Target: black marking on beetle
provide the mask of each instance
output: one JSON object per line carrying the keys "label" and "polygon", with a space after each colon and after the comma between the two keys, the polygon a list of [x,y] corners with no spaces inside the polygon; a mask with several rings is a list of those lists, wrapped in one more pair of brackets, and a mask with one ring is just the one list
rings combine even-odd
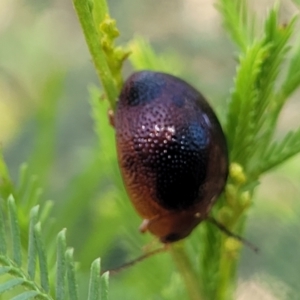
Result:
{"label": "black marking on beetle", "polygon": [[127,104],[131,106],[135,106],[147,103],[157,98],[161,95],[164,85],[164,81],[162,77],[160,81],[156,80],[158,79],[151,73],[146,73],[142,75],[144,76],[139,76],[136,80],[133,76],[131,83],[125,90],[121,95],[121,97],[125,97]]}

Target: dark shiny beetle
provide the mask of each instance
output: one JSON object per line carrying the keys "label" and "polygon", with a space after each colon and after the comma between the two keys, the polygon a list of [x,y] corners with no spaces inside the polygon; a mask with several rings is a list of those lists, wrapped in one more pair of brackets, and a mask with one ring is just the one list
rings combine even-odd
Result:
{"label": "dark shiny beetle", "polygon": [[164,243],[170,243],[181,239],[189,235],[195,226],[206,218],[212,206],[223,189],[227,178],[228,170],[228,159],[226,142],[223,131],[215,114],[202,95],[190,85],[178,78],[167,74],[149,71],[141,71],[130,76],[123,86],[117,106],[114,119],[119,164],[127,191],[132,202],[137,211],[144,219],[140,229],[143,233],[148,230]]}

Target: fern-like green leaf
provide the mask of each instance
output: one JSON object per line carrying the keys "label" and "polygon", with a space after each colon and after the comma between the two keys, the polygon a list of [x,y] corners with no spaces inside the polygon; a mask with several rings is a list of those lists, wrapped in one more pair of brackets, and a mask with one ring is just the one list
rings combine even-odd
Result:
{"label": "fern-like green leaf", "polygon": [[20,229],[17,214],[15,203],[13,196],[9,196],[8,201],[8,209],[10,222],[11,236],[13,251],[13,259],[15,263],[19,266],[21,266],[22,262],[22,251],[21,244]]}
{"label": "fern-like green leaf", "polygon": [[219,0],[216,4],[217,9],[218,9],[223,17],[223,22],[224,26],[227,30],[233,40],[244,53],[250,43],[251,44],[253,37],[255,20],[254,15],[249,12],[249,8],[246,4],[246,0]]}
{"label": "fern-like green leaf", "polygon": [[27,183],[26,187],[26,191],[24,195],[25,197],[22,198],[22,203],[26,206],[27,210],[33,205],[37,203],[33,201],[37,199],[36,196],[36,194],[39,187],[39,184],[38,179],[36,175],[33,175],[28,177],[29,181]]}
{"label": "fern-like green leaf", "polygon": [[101,276],[101,298],[99,299],[104,300],[108,300],[108,286],[109,278],[109,274],[110,273],[106,272]]}
{"label": "fern-like green leaf", "polygon": [[66,271],[66,258],[65,254],[67,249],[66,242],[66,229],[64,229],[58,234],[57,239],[57,252],[56,273],[56,300],[63,300],[65,299],[66,283],[65,285],[66,279],[65,281]]}
{"label": "fern-like green leaf", "polygon": [[15,192],[14,189],[7,167],[5,163],[2,151],[2,149],[0,146],[0,196],[4,197],[3,198],[3,199],[7,199],[9,195],[14,195]]}
{"label": "fern-like green leaf", "polygon": [[[2,204],[0,213],[4,216],[0,223],[0,237],[4,244],[8,243],[12,245],[12,254],[8,253],[6,247],[1,247],[2,251],[0,254],[0,274],[2,281],[0,281],[0,294],[13,290],[17,287],[23,286],[27,291],[18,290],[14,293],[20,292],[12,299],[32,299],[38,295],[38,299],[53,300],[52,294],[52,290],[55,290],[56,296],[55,300],[64,300],[67,298],[74,300],[78,299],[78,295],[75,266],[73,258],[73,249],[67,249],[66,244],[65,229],[60,232],[57,236],[57,241],[56,280],[55,284],[49,280],[48,274],[51,267],[47,261],[47,253],[43,243],[39,210],[39,206],[36,206],[31,209],[28,236],[27,270],[23,269],[19,251],[27,252],[25,249],[21,250],[20,235],[21,228],[19,226],[16,211],[17,209],[12,195],[7,201],[8,205],[7,216],[4,214]],[[100,258],[94,261],[91,270],[91,275],[88,299],[94,300],[100,299],[102,282],[100,278]],[[11,234],[6,234],[3,229],[6,224],[10,228]],[[105,291],[104,299],[107,299],[107,278],[105,278]],[[37,270],[40,278],[39,282],[35,281]],[[39,269],[36,265],[36,259],[39,263]],[[8,273],[10,277],[5,276]]]}
{"label": "fern-like green leaf", "polygon": [[34,227],[34,232],[35,240],[37,251],[39,261],[40,273],[40,279],[42,288],[48,293],[49,291],[49,287],[48,268],[46,254],[46,252],[43,243],[41,233],[41,225],[39,221]]}
{"label": "fern-like green leaf", "polygon": [[6,274],[10,272],[11,271],[11,267],[0,267],[0,276],[4,274]]}
{"label": "fern-like green leaf", "polygon": [[283,84],[281,94],[282,94],[282,98],[285,99],[287,98],[299,87],[300,83],[300,44],[299,42],[298,46],[296,46],[291,59],[289,66],[288,72]]}
{"label": "fern-like green leaf", "polygon": [[227,133],[229,145],[231,152],[231,159],[243,165],[246,170],[248,165],[252,169],[253,160],[262,156],[268,145],[270,139],[275,129],[278,112],[280,112],[273,109],[279,106],[276,103],[275,88],[279,72],[282,64],[289,49],[288,42],[290,38],[294,27],[295,19],[293,19],[282,29],[278,23],[278,7],[274,7],[270,12],[266,21],[264,37],[259,41],[255,42],[251,47],[247,48],[245,53],[241,58],[240,63],[235,82],[235,89],[232,94],[227,121]]}
{"label": "fern-like green leaf", "polygon": [[296,130],[298,131],[292,132],[292,131],[287,134],[282,141],[272,143],[269,147],[265,153],[264,157],[261,161],[261,163],[258,167],[256,171],[258,173],[263,173],[277,166],[291,157],[300,152],[300,129]]}
{"label": "fern-like green leaf", "polygon": [[78,295],[76,279],[75,274],[75,266],[73,258],[73,249],[68,249],[66,252],[67,273],[68,287],[69,294],[69,298],[73,300],[78,300]]}
{"label": "fern-like green leaf", "polygon": [[3,212],[3,201],[1,201],[2,199],[0,198],[0,255],[5,255],[7,250],[7,247],[5,235],[4,221]]}
{"label": "fern-like green leaf", "polygon": [[266,58],[262,66],[262,70],[260,74],[260,77],[257,83],[257,89],[260,91],[258,104],[256,108],[257,128],[260,129],[262,121],[261,120],[266,109],[268,105],[272,103],[272,99],[270,99],[274,93],[274,86],[279,74],[281,66],[289,49],[288,42],[294,29],[295,17],[284,27],[279,25],[278,16],[278,8],[276,7],[270,11],[268,19],[266,21],[265,28],[265,32],[264,45],[269,46],[269,50]]}
{"label": "fern-like green leaf", "polygon": [[[240,65],[238,69],[235,81],[235,88],[232,93],[231,101],[229,105],[227,120],[227,132],[229,148],[234,150],[232,151],[231,156],[233,160],[242,163],[241,157],[246,156],[245,151],[247,151],[248,146],[250,143],[248,132],[252,131],[253,123],[253,117],[251,114],[254,108],[257,98],[257,93],[255,86],[258,77],[261,70],[261,66],[268,49],[263,46],[261,42],[257,42],[251,47],[247,48],[246,52],[240,59]],[[240,155],[242,150],[243,152],[243,156]]]}
{"label": "fern-like green leaf", "polygon": [[31,209],[30,216],[29,234],[28,251],[28,266],[27,270],[28,274],[33,281],[35,277],[36,263],[36,257],[37,253],[36,248],[35,237],[34,228],[38,221],[38,218],[39,206],[36,206]]}
{"label": "fern-like green leaf", "polygon": [[101,288],[100,290],[101,285],[100,272],[101,271],[100,266],[100,258],[98,258],[92,263],[90,275],[89,290],[88,300],[97,300],[101,299]]}
{"label": "fern-like green leaf", "polygon": [[36,291],[27,291],[23,293],[18,295],[18,296],[13,297],[11,300],[25,300],[34,299],[36,295],[37,296],[40,294]]}
{"label": "fern-like green leaf", "polygon": [[[278,7],[274,7],[270,12],[265,25],[265,35],[263,39],[263,44],[268,50],[262,62],[259,75],[255,84],[255,88],[257,92],[257,97],[253,107],[249,114],[253,118],[249,120],[251,125],[245,133],[245,136],[249,138],[248,151],[244,152],[244,157],[251,169],[252,167],[253,161],[262,156],[268,145],[276,127],[276,123],[280,107],[282,106],[278,106],[278,98],[276,94],[276,88],[278,80],[278,76],[289,49],[288,42],[291,36],[294,26],[295,19],[293,19],[283,28],[279,25],[278,16]],[[251,154],[254,159],[250,159]]]}
{"label": "fern-like green leaf", "polygon": [[19,171],[19,183],[17,189],[17,199],[22,199],[26,193],[27,186],[28,182],[29,175],[28,168],[28,164],[26,163],[24,163],[20,166]]}
{"label": "fern-like green leaf", "polygon": [[39,219],[42,225],[46,223],[44,222],[49,222],[50,214],[52,210],[54,205],[53,201],[48,200],[47,202],[46,200],[44,204],[43,202],[43,205],[41,209]]}
{"label": "fern-like green leaf", "polygon": [[4,283],[0,284],[0,294],[1,294],[10,290],[16,287],[17,286],[22,285],[24,283],[24,279],[22,278],[14,278],[9,280]]}
{"label": "fern-like green leaf", "polygon": [[[20,239],[21,228],[19,226],[14,199],[11,195],[7,201],[8,204],[7,217],[0,221],[4,227],[8,218],[9,220],[8,227],[9,227],[11,234],[7,235],[3,234],[2,239],[5,240],[7,239],[9,244],[12,244],[12,254],[7,252],[0,255],[0,264],[4,267],[1,267],[1,272],[9,274],[15,278],[7,280],[4,276],[4,281],[1,285],[1,290],[5,292],[17,286],[22,285],[30,290],[26,293],[23,292],[19,295],[20,299],[31,299],[35,296],[32,295],[38,295],[42,296],[42,299],[52,299],[45,294],[34,280],[35,274],[35,267],[36,246],[33,230],[29,230],[29,240],[31,240],[28,244],[28,262],[27,273],[22,267],[22,262],[21,255],[22,249]],[[37,221],[38,207],[34,207],[31,212],[31,222],[32,226]]]}
{"label": "fern-like green leaf", "polygon": [[[49,171],[53,164],[54,152],[55,147],[54,147],[56,135],[56,123],[58,103],[64,90],[64,86],[66,75],[64,70],[60,69],[58,65],[45,79],[43,84],[39,88],[39,99],[35,102],[39,104],[37,108],[35,124],[36,133],[34,137],[34,147],[28,163],[29,173],[35,176],[38,174],[40,183],[44,185],[48,177]],[[29,192],[27,195],[30,201],[28,204],[27,211],[29,211],[32,206],[36,204],[34,197],[31,199]],[[35,192],[34,188],[31,192]],[[40,101],[41,98],[44,101]]]}
{"label": "fern-like green leaf", "polygon": [[182,67],[179,59],[177,59],[174,53],[165,53],[161,55],[157,55],[147,40],[141,37],[136,37],[131,44],[130,48],[132,52],[129,59],[136,70],[146,70],[144,69],[150,70],[164,72],[175,75],[181,74]]}
{"label": "fern-like green leaf", "polygon": [[[280,110],[281,110],[283,103],[283,97],[275,95],[277,94],[275,89],[277,80],[283,63],[290,48],[288,42],[292,34],[296,18],[294,18],[285,26],[280,25],[278,19],[278,7],[274,7],[270,12],[265,25],[265,30],[264,45],[269,46],[269,50],[261,68],[261,72],[257,82],[257,88],[259,92],[257,104],[255,108],[255,115],[256,123],[255,130],[258,135],[266,134],[265,130],[269,132],[270,126],[271,128],[270,134],[275,128],[275,123]],[[266,143],[269,142],[269,137],[266,138]],[[268,120],[272,120],[269,123]],[[264,144],[263,148],[265,148]]]}

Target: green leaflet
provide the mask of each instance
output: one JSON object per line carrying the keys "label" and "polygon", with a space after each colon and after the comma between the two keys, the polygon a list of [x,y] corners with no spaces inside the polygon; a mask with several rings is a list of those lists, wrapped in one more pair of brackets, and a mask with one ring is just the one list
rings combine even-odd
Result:
{"label": "green leaflet", "polygon": [[274,7],[270,12],[266,21],[263,37],[246,49],[244,54],[242,54],[235,81],[235,85],[230,99],[227,120],[227,134],[231,157],[231,159],[243,165],[250,174],[255,172],[255,176],[260,176],[254,169],[257,162],[264,154],[270,143],[276,127],[278,116],[283,105],[281,94],[278,90],[278,76],[289,49],[288,43],[294,27],[295,17],[283,27],[279,24],[278,17],[278,7]]}
{"label": "green leaflet", "polygon": [[150,70],[164,72],[174,75],[180,76],[181,71],[182,73],[183,66],[181,65],[179,57],[176,56],[176,53],[172,52],[167,52],[160,55],[157,55],[149,42],[141,36],[136,36],[130,45],[130,48],[132,53],[129,58],[135,70],[146,70],[144,69]]}
{"label": "green leaflet", "polygon": [[57,300],[64,300],[66,296],[66,258],[65,254],[67,249],[66,242],[66,231],[64,228],[57,236],[57,253],[56,274],[56,289],[55,293],[56,297]]}
{"label": "green leaflet", "polygon": [[[103,280],[100,276],[100,270],[101,272],[100,263],[100,258],[98,258],[92,263],[91,267],[90,276],[89,291],[88,300],[98,300],[101,294],[100,294],[102,291],[102,295],[101,299],[104,300],[108,299],[108,277],[105,283],[105,287],[103,284]],[[104,288],[105,292],[103,290]],[[104,276],[103,274],[102,277]]]}
{"label": "green leaflet", "polygon": [[[228,108],[227,123],[226,130],[228,143],[230,151],[231,159],[240,163],[243,163],[243,158],[240,153],[246,151],[246,149],[253,140],[253,136],[252,132],[255,125],[255,105],[257,101],[258,93],[256,89],[256,85],[261,69],[262,64],[267,52],[267,48],[263,47],[261,42],[257,42],[253,46],[248,48],[245,53],[240,59],[240,63],[235,80],[235,86],[233,90]],[[247,151],[244,156],[248,158]]]}
{"label": "green leaflet", "polygon": [[[11,196],[7,201],[8,209],[5,214],[2,204],[0,213],[3,217],[0,224],[0,241],[3,242],[0,255],[0,294],[13,291],[15,287],[24,286],[29,291],[23,291],[17,288],[18,294],[11,299],[23,300],[30,299],[37,296],[41,299],[57,299],[66,299],[65,296],[69,294],[70,299],[78,299],[77,292],[77,282],[76,278],[73,257],[73,251],[66,248],[65,233],[64,229],[57,235],[57,245],[56,276],[57,280],[54,283],[48,276],[49,270],[52,270],[53,266],[49,264],[46,257],[47,253],[43,240],[43,234],[40,221],[39,206],[32,207],[30,214],[30,227],[28,231],[28,248],[27,250],[22,247],[20,241],[20,235],[21,229],[18,223],[17,211],[18,207],[15,204],[14,198]],[[89,299],[102,299],[107,299],[108,278],[106,273],[105,282],[105,292],[103,298],[101,298],[99,290],[100,288],[100,261],[98,258],[93,265],[93,270],[90,280],[90,285],[95,287],[89,290]],[[23,266],[21,252],[27,254],[26,264],[27,268]],[[5,224],[10,228],[11,234],[7,234],[2,228]],[[7,247],[4,247],[7,243],[12,244],[12,251],[8,251]],[[52,295],[52,290],[55,290],[56,296]],[[3,277],[8,273],[11,277]],[[37,269],[37,261],[40,265]],[[50,289],[51,285],[55,289]],[[96,284],[98,279],[98,287]],[[8,221],[8,215],[10,220]]]}
{"label": "green leaflet", "polygon": [[11,236],[10,235],[11,238],[13,250],[12,258],[15,263],[20,267],[22,263],[22,252],[21,245],[20,230],[17,216],[17,212],[14,199],[11,195],[8,199],[8,210],[10,222]]}
{"label": "green leaflet", "polygon": [[216,7],[220,12],[223,18],[223,22],[224,26],[231,38],[236,44],[240,49],[244,53],[247,49],[248,45],[252,43],[254,37],[255,31],[255,27],[256,21],[253,13],[251,13],[247,4],[247,0],[220,0],[216,2]]}
{"label": "green leaflet", "polygon": [[76,279],[75,271],[75,267],[73,255],[74,250],[72,249],[67,249],[66,254],[65,252],[66,258],[66,268],[67,274],[68,290],[69,298],[72,299],[77,300],[78,298],[78,287]]}
{"label": "green leaflet", "polygon": [[269,147],[266,151],[260,165],[258,168],[257,173],[262,173],[266,172],[287,160],[288,159],[293,156],[300,152],[300,129],[295,131],[291,131],[280,141],[271,143]]}

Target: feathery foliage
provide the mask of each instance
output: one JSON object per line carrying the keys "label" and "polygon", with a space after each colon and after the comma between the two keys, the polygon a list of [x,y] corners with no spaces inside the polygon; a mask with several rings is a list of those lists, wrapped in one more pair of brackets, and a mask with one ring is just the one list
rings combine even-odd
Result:
{"label": "feathery foliage", "polygon": [[[27,201],[34,205],[30,210],[28,215],[29,225],[28,229],[20,226],[20,216],[26,213],[27,205],[21,206],[17,206],[14,196],[10,195],[7,199],[1,198],[0,205],[0,274],[1,278],[0,291],[0,295],[4,294],[6,299],[22,300],[31,299],[55,299],[59,300],[72,299],[78,299],[76,272],[73,255],[73,249],[66,247],[66,229],[62,230],[57,236],[56,249],[56,259],[52,263],[48,257],[52,254],[48,245],[45,245],[43,238],[45,234],[42,229],[42,224],[46,225],[45,221],[49,213],[49,205],[47,201],[42,207],[28,198]],[[90,283],[90,288],[88,292],[88,299],[107,299],[107,293],[108,279],[107,274],[100,276],[100,259],[96,259],[93,263],[91,268]],[[56,280],[48,275],[54,272]],[[22,178],[27,180],[24,175],[24,171],[25,167],[23,166]],[[103,286],[103,292],[100,293],[100,286]],[[27,237],[20,237],[26,233]],[[5,165],[4,161],[0,160],[3,165]],[[34,188],[38,191],[38,186]]]}
{"label": "feathery foliage", "polygon": [[[128,58],[134,70],[147,69],[170,73],[179,76],[184,72],[185,67],[176,53],[164,52],[159,54],[144,37],[134,37],[127,46],[116,46],[116,40],[120,33],[115,21],[110,15],[106,0],[73,0],[91,57],[102,86],[101,90],[94,86],[89,88],[91,110],[97,142],[87,155],[88,159],[78,174],[66,183],[61,202],[44,201],[42,195],[48,183],[54,158],[55,124],[59,104],[63,91],[65,71],[60,70],[50,75],[40,90],[41,105],[37,108],[36,121],[37,126],[36,140],[28,164],[23,164],[20,169],[18,184],[14,184],[1,151],[0,159],[0,299],[40,299],[72,300],[81,299],[152,299],[154,294],[164,299],[223,300],[234,299],[237,283],[237,271],[242,247],[241,243],[219,231],[212,223],[204,222],[186,239],[170,246],[168,253],[142,262],[140,269],[134,268],[119,280],[111,280],[112,287],[108,293],[108,272],[101,273],[99,254],[104,254],[101,262],[109,269],[139,254],[141,246],[152,239],[148,236],[142,237],[136,230],[139,220],[129,203],[118,171],[114,139],[114,132],[108,121],[107,109],[115,109],[119,92],[123,84],[122,70],[124,61]],[[300,128],[292,129],[278,141],[276,137],[279,116],[283,108],[300,84],[300,42],[292,40],[298,16],[283,24],[279,20],[280,5],[275,5],[260,25],[246,0],[216,0],[216,6],[221,15],[225,29],[237,47],[238,55],[236,73],[228,100],[226,121],[223,125],[228,143],[230,158],[230,172],[225,191],[210,213],[229,230],[243,236],[249,211],[255,199],[255,190],[262,175],[300,152]],[[66,245],[66,226],[71,240],[80,235],[80,240],[75,246],[76,251]],[[80,232],[83,222],[89,232]],[[80,261],[80,269],[75,262]]]}

